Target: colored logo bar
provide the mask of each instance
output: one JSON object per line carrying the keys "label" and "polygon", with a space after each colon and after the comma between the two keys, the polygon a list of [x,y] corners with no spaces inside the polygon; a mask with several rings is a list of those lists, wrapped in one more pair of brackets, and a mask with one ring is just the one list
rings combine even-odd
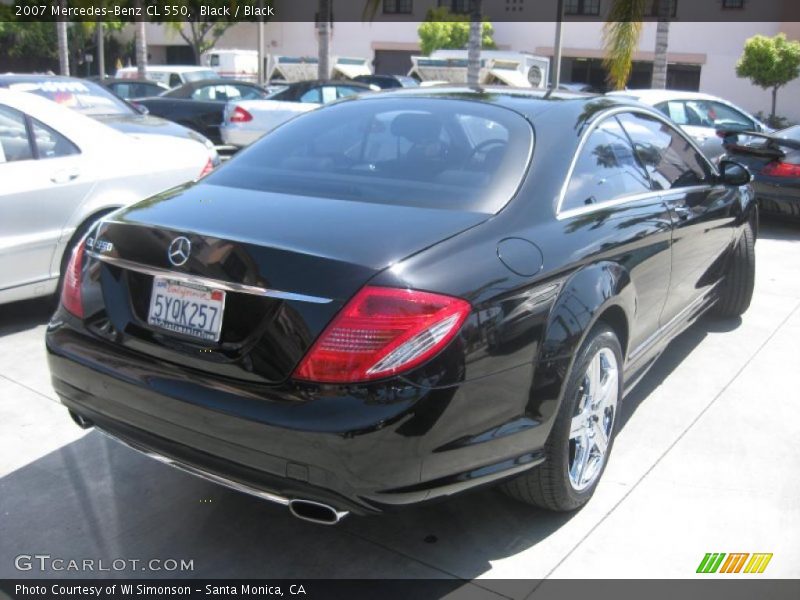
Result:
{"label": "colored logo bar", "polygon": [[772,553],[706,553],[696,570],[697,573],[741,573],[758,574],[763,573],[770,561],[773,555]]}

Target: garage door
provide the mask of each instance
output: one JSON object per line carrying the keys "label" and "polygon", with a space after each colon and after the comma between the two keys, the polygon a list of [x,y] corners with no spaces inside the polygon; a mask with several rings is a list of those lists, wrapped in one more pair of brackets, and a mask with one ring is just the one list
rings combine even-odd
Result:
{"label": "garage door", "polygon": [[411,56],[419,54],[419,51],[391,50],[375,50],[374,73],[379,74],[406,75],[412,67]]}

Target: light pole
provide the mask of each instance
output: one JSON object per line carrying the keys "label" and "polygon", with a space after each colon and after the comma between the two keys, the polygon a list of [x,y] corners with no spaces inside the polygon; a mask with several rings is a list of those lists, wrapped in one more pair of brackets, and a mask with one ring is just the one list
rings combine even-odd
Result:
{"label": "light pole", "polygon": [[551,75],[551,88],[555,90],[560,85],[561,69],[562,43],[562,30],[564,11],[564,0],[558,0],[557,7],[557,12],[556,31],[554,53],[554,60],[553,71]]}

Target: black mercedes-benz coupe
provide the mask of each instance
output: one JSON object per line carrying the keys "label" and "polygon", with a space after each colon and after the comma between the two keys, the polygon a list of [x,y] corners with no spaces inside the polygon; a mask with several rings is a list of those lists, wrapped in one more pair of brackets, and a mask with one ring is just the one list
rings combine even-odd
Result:
{"label": "black mercedes-benz coupe", "polygon": [[733,161],[712,165],[685,135],[658,111],[625,99],[502,89],[439,88],[391,92],[344,100],[291,120],[201,180],[159,195],[108,216],[74,249],[59,306],[46,337],[53,386],[79,426],[94,426],[145,453],[206,478],[290,507],[297,517],[332,524],[349,512],[368,514],[440,498],[496,481],[515,498],[554,510],[574,510],[589,501],[607,463],[623,398],[673,338],[710,308],[725,316],[745,312],[753,291],[756,211],[748,170]]}

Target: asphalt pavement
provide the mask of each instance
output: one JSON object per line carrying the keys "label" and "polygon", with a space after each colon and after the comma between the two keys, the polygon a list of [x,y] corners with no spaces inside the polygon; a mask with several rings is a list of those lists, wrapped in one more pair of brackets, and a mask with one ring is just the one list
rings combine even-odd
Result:
{"label": "asphalt pavement", "polygon": [[[286,509],[209,483],[148,459],[94,431],[84,432],[74,425],[51,389],[43,340],[50,307],[46,300],[0,306],[0,578],[62,576],[334,578],[448,578],[455,589],[469,588],[481,594],[525,598],[546,578],[691,578],[707,552],[773,553],[763,577],[800,578],[800,385],[800,227],[766,223],[757,244],[757,279],[752,306],[742,319],[720,320],[706,317],[675,340],[623,405],[619,434],[605,474],[593,499],[582,511],[556,515],[527,507],[489,488],[436,504],[378,517],[350,517],[334,528],[294,520]],[[15,568],[15,557],[40,553],[67,560],[126,560],[124,569],[96,573]],[[192,560],[192,571],[142,571],[141,563],[154,559]],[[756,577],[739,574],[713,577]]]}

